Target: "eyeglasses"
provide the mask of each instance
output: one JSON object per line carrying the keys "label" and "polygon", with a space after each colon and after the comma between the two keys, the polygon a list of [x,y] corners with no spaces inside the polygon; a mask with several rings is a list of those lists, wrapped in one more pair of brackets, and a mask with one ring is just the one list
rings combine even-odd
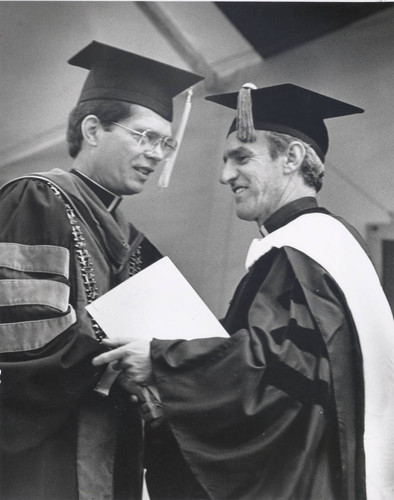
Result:
{"label": "eyeglasses", "polygon": [[137,142],[139,146],[148,148],[146,152],[152,152],[159,144],[163,152],[164,159],[169,158],[175,151],[177,147],[177,142],[172,138],[168,136],[161,136],[153,131],[148,129],[141,132],[134,130],[119,123],[111,121],[111,123],[128,131],[131,135],[139,137]]}

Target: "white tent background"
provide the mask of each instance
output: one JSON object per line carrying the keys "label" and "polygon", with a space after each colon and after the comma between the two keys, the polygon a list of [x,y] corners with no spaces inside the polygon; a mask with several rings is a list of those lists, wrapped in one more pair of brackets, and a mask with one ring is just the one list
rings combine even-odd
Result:
{"label": "white tent background", "polygon": [[[203,100],[210,93],[236,90],[247,80],[261,86],[291,82],[346,101],[366,109],[364,114],[327,121],[331,143],[327,161],[327,173],[320,201],[332,211],[346,217],[365,236],[367,224],[389,223],[394,207],[392,167],[394,127],[393,113],[394,49],[394,8],[386,10],[264,61],[212,2],[0,2],[0,182],[29,171],[42,171],[57,167],[68,170],[71,165],[64,138],[68,113],[74,105],[86,75],[84,70],[67,65],[66,60],[93,39],[204,74],[207,80],[196,87],[190,120],[169,188],[161,191],[157,186],[158,172],[143,193],[123,200],[123,208],[131,221],[171,258],[218,317],[224,314],[234,287],[243,274],[244,257],[252,237],[257,236],[257,228],[252,224],[236,220],[230,190],[218,182],[222,158],[222,145],[233,115],[230,111]],[[183,104],[183,95],[176,100],[176,116],[178,120]]]}

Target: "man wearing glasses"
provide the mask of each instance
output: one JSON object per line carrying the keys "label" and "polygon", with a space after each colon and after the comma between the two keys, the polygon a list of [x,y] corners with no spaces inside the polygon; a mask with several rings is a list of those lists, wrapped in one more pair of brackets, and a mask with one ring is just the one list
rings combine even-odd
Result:
{"label": "man wearing glasses", "polygon": [[97,392],[104,372],[91,364],[92,357],[104,351],[100,341],[104,335],[86,314],[85,305],[159,258],[160,254],[142,233],[125,220],[118,207],[122,196],[140,193],[151,175],[163,160],[169,158],[176,148],[171,129],[172,113],[172,98],[201,79],[197,75],[93,41],[68,62],[73,65],[89,69],[89,73],[77,105],[70,114],[67,135],[70,156],[74,159],[71,172],[56,169],[44,174],[35,174],[14,180],[2,188],[0,202],[0,322],[1,414],[0,497],[6,499],[136,499],[141,497],[142,439],[140,418],[127,393],[115,382],[107,398]]}

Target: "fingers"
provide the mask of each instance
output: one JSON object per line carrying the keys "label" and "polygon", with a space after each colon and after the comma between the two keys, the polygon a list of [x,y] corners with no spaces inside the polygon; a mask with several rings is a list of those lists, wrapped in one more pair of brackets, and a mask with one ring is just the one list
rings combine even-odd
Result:
{"label": "fingers", "polygon": [[119,347],[128,343],[131,339],[126,340],[124,337],[121,337],[117,336],[119,337],[104,338],[102,342],[106,345],[110,347]]}
{"label": "fingers", "polygon": [[120,370],[124,373],[128,380],[131,380],[136,383],[149,383],[153,378],[152,367],[150,357],[150,340],[134,338],[127,343],[122,342],[121,347],[119,344],[119,338],[116,339],[106,340],[106,345],[114,347],[118,346],[107,352],[101,354],[92,359],[92,364],[96,366],[112,363],[115,370]]}
{"label": "fingers", "polygon": [[123,346],[112,350],[99,355],[94,358],[93,357],[92,364],[96,366],[97,366],[110,363],[110,362],[117,361],[121,358],[125,351],[124,346]]}
{"label": "fingers", "polygon": [[127,344],[123,341],[119,342],[119,338],[107,339],[102,343],[109,347],[113,347],[113,349],[97,356],[93,359],[93,365],[100,365],[120,360],[123,358],[127,358],[130,356],[137,358],[141,363],[144,362],[150,358],[150,341],[146,339],[131,339]]}

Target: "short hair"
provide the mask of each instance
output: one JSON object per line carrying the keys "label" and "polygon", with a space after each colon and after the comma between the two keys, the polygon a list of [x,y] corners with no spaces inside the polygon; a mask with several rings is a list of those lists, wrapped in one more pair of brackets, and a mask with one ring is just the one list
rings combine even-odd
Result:
{"label": "short hair", "polygon": [[300,171],[306,185],[313,187],[318,193],[322,186],[324,174],[324,165],[313,148],[309,144],[302,140],[291,135],[268,131],[264,131],[269,144],[269,151],[272,159],[276,159],[278,156],[286,151],[289,144],[293,141],[298,141],[304,146],[306,153]]}
{"label": "short hair", "polygon": [[73,108],[69,115],[67,134],[68,150],[71,157],[74,158],[80,153],[83,138],[81,128],[81,124],[84,118],[91,114],[96,116],[100,121],[106,130],[110,129],[112,121],[119,121],[130,117],[132,113],[132,108],[131,104],[123,101],[98,99],[79,103]]}

